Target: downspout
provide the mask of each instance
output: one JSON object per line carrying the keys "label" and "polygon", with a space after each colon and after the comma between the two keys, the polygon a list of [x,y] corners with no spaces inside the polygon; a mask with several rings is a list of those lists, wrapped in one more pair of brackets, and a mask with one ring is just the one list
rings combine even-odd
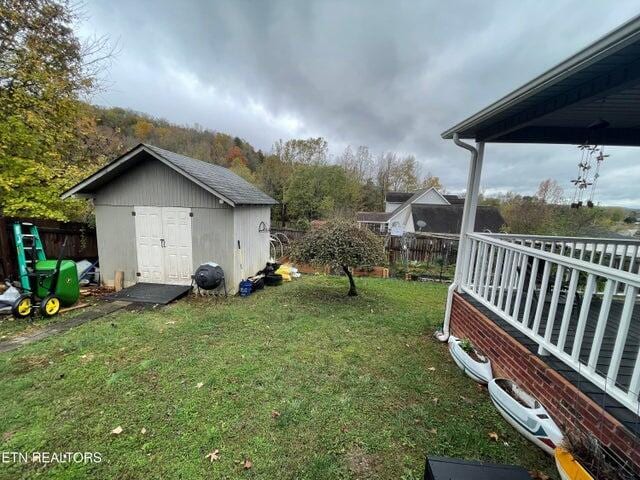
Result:
{"label": "downspout", "polygon": [[466,236],[468,232],[470,222],[472,231],[475,220],[475,214],[469,222],[473,202],[472,197],[474,195],[475,179],[478,165],[479,151],[472,145],[464,142],[460,140],[458,134],[454,132],[453,137],[453,142],[458,146],[467,150],[471,153],[471,159],[468,177],[467,187],[462,219],[454,279],[448,290],[445,311],[445,315],[442,330],[436,332],[435,337],[442,342],[447,342],[450,335],[450,323],[453,295],[460,285],[465,263],[467,260]]}

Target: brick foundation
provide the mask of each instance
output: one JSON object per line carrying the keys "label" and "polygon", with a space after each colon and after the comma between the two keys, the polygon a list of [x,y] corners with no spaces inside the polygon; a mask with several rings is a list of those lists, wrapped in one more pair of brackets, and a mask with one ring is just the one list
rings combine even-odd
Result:
{"label": "brick foundation", "polygon": [[500,328],[461,296],[455,292],[453,300],[451,315],[451,331],[454,336],[468,338],[491,359],[495,377],[510,378],[534,395],[547,409],[560,428],[564,430],[572,428],[582,431],[588,431],[598,438],[611,454],[636,472],[640,471],[640,441],[618,421],[584,394],[560,374],[551,368],[540,358],[532,353]]}

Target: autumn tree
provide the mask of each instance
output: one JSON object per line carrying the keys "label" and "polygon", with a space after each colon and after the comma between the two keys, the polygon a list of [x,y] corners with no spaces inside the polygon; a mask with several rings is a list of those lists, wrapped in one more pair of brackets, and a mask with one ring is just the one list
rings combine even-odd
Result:
{"label": "autumn tree", "polygon": [[329,265],[341,269],[348,278],[350,287],[348,292],[348,296],[356,296],[357,292],[351,269],[353,267],[378,265],[384,261],[383,241],[367,228],[360,228],[355,224],[341,220],[329,221],[319,228],[310,230],[300,241],[295,244],[292,250],[292,258],[296,261],[309,263],[322,266]]}
{"label": "autumn tree", "polygon": [[285,142],[282,139],[275,142],[273,148],[273,154],[277,156],[283,163],[291,165],[296,164],[304,165],[323,164],[327,163],[328,157],[328,143],[323,137],[300,139],[292,139]]}
{"label": "autumn tree", "polygon": [[27,216],[65,220],[76,216],[84,209],[85,201],[61,201],[59,195],[85,175],[87,166],[81,163],[77,154],[82,147],[78,130],[82,118],[83,108],[80,98],[94,87],[104,45],[99,42],[83,45],[72,30],[78,15],[68,2],[52,0],[8,0],[0,3],[0,202],[6,215]]}
{"label": "autumn tree", "polygon": [[286,188],[283,200],[287,205],[289,216],[294,219],[303,218],[310,220],[325,218],[330,218],[335,213],[353,209],[357,203],[359,196],[359,184],[347,176],[346,171],[337,165],[303,165],[294,170]]}
{"label": "autumn tree", "polygon": [[439,177],[434,175],[429,171],[424,178],[422,182],[422,188],[434,188],[443,194],[445,191],[445,189],[441,182]]}

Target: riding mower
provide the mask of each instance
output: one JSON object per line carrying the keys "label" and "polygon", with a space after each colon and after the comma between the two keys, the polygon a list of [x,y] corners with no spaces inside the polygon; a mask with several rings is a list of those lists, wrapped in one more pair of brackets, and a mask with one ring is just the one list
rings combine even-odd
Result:
{"label": "riding mower", "polygon": [[[79,299],[79,285],[76,264],[70,260],[62,260],[67,241],[65,237],[57,260],[47,260],[36,227],[29,224],[30,230],[29,234],[22,233],[22,224],[16,223],[14,227],[14,236],[16,243],[22,293],[13,304],[12,313],[15,318],[20,319],[32,317],[35,311],[39,311],[40,315],[44,317],[51,317],[57,314],[62,306],[71,306]],[[30,259],[26,258],[26,252],[31,252]]]}

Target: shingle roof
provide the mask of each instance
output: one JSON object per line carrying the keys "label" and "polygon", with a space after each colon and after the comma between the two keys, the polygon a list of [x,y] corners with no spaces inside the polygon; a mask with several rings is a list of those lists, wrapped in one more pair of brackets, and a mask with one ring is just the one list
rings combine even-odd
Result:
{"label": "shingle roof", "polygon": [[390,218],[391,214],[390,212],[356,212],[356,220],[360,222],[386,222]]}
{"label": "shingle roof", "polygon": [[414,192],[404,192],[388,191],[385,196],[386,202],[395,203],[402,203],[409,199],[413,196]]}
{"label": "shingle roof", "polygon": [[[455,234],[459,233],[462,219],[463,205],[411,205],[415,232],[422,232],[447,233]],[[480,232],[486,231],[499,232],[505,223],[500,213],[497,208],[489,206],[479,206],[477,210],[474,230]]]}
{"label": "shingle roof", "polygon": [[459,197],[458,195],[448,194],[444,194],[445,199],[451,204],[464,204],[464,198]]}
{"label": "shingle roof", "polygon": [[160,148],[152,145],[144,144],[144,146],[187,173],[220,194],[237,204],[276,204],[277,202],[272,198],[244,179],[228,169],[214,164],[198,160],[166,150]]}
{"label": "shingle roof", "polygon": [[157,159],[211,193],[234,205],[272,205],[278,202],[230,170],[221,166],[195,159],[147,144],[140,144],[124,154],[62,194],[61,198],[67,198],[74,195],[91,195],[104,185],[121,175],[126,173],[131,167],[151,157]]}

